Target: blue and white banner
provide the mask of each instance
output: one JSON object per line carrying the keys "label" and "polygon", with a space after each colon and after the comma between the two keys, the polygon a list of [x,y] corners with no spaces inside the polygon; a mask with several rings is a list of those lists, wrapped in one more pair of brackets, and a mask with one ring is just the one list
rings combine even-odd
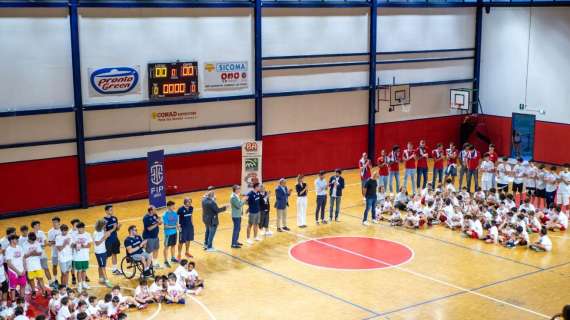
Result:
{"label": "blue and white banner", "polygon": [[149,203],[157,208],[161,208],[166,206],[166,197],[165,178],[164,155],[164,150],[159,150],[155,151],[148,152],[147,157],[147,169],[148,181],[149,199]]}
{"label": "blue and white banner", "polygon": [[249,70],[247,61],[240,61],[236,62],[208,62],[204,63],[204,88],[206,91],[215,90],[226,90],[243,89],[248,88],[248,74]]}
{"label": "blue and white banner", "polygon": [[140,83],[139,79],[140,71],[140,66],[124,66],[120,67],[114,67],[92,68],[88,68],[89,78],[89,97],[97,97],[113,95],[121,95],[136,94],[140,93]]}

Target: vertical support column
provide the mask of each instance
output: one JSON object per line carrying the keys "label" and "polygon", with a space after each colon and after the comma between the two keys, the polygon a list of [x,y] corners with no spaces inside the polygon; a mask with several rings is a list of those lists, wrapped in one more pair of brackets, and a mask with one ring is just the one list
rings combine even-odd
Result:
{"label": "vertical support column", "polygon": [[262,117],[263,110],[262,105],[263,101],[262,78],[262,38],[261,34],[262,30],[262,0],[255,0],[254,13],[254,47],[255,91],[255,140],[260,141],[263,137],[263,115]]}
{"label": "vertical support column", "polygon": [[482,31],[482,21],[483,5],[481,0],[478,0],[476,11],[475,30],[475,54],[473,74],[474,74],[473,91],[473,96],[472,113],[479,113],[479,98],[480,76],[480,67],[481,53]]}
{"label": "vertical support column", "polygon": [[375,149],[375,132],[376,110],[376,72],[377,40],[376,42],[377,34],[377,0],[370,0],[369,43],[369,92],[368,115],[368,154],[373,163],[375,163],[376,156]]}
{"label": "vertical support column", "polygon": [[79,39],[79,33],[77,0],[71,0],[69,3],[70,29],[71,41],[72,67],[75,119],[76,143],[78,162],[79,191],[80,197],[80,204],[82,208],[87,208],[88,205],[87,198],[86,168],[85,153],[84,127],[83,120],[83,108],[81,82],[80,58]]}

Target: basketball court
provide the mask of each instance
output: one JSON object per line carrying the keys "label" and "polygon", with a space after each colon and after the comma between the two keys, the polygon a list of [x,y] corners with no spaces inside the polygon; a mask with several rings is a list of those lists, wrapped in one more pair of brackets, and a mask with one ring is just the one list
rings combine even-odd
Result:
{"label": "basketball court", "polygon": [[[509,248],[471,239],[440,225],[416,229],[392,226],[386,221],[363,226],[364,206],[359,158],[367,153],[373,173],[379,171],[378,162],[394,165],[403,184],[408,159],[398,158],[409,142],[421,153],[420,140],[426,142],[428,154],[411,161],[419,179],[419,158],[427,163],[427,181],[431,182],[440,143],[447,167],[452,143],[460,153],[466,142],[476,150],[452,168],[476,174],[476,183],[483,180],[478,161],[492,147],[497,157],[507,157],[514,167],[518,158],[560,173],[570,161],[569,61],[564,53],[570,52],[570,10],[566,1],[378,0],[251,0],[70,0],[0,1],[0,232],[38,220],[44,233],[51,228],[51,219],[57,215],[66,224],[77,217],[91,234],[110,203],[122,226],[117,235],[121,243],[119,263],[126,253],[123,243],[132,224],[142,233],[143,217],[152,204],[161,218],[168,199],[178,208],[186,197],[192,198],[195,239],[189,248],[205,288],[200,295],[187,295],[186,305],[156,303],[143,310],[129,309],[127,319],[363,319],[549,319],[570,302],[570,232],[549,232],[553,251],[540,253],[524,247]],[[212,252],[203,251],[206,228],[202,220],[202,199],[211,185],[218,205],[229,205],[233,185],[239,185],[244,195],[259,181],[270,191],[270,235],[252,244],[246,244],[247,204],[243,208],[240,241],[246,243],[240,250],[231,247],[233,227],[230,211],[221,213]],[[327,180],[340,168],[345,181],[339,222],[315,225],[316,193],[314,181],[322,169]],[[293,191],[289,197],[286,220],[290,230],[276,231],[275,192],[281,177]],[[303,174],[308,187],[307,228],[297,227],[297,175]],[[88,275],[91,279],[89,294],[101,298],[110,290],[98,283],[97,263],[91,247]],[[132,295],[140,279],[114,275],[108,280],[121,286],[124,295]],[[570,198],[570,182],[559,177],[554,183],[558,199]],[[46,298],[29,299],[33,315],[46,313]],[[159,261],[162,265],[163,231],[160,227]],[[537,232],[530,234],[530,243],[540,240]],[[174,270],[170,269],[155,269],[160,276]],[[514,172],[506,183],[514,188]],[[328,199],[324,217],[330,216]]]}

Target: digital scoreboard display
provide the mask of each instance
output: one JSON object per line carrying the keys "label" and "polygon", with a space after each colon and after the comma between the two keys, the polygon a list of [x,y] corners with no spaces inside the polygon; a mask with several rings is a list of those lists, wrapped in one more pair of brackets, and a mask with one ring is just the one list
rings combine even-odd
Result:
{"label": "digital scoreboard display", "polygon": [[198,62],[175,62],[173,63],[149,63],[148,68],[149,100],[160,100],[172,98],[189,97],[198,97]]}

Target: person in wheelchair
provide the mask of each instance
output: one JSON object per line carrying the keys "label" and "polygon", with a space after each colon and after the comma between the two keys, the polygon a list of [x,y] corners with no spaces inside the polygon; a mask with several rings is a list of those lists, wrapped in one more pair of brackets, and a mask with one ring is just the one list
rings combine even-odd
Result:
{"label": "person in wheelchair", "polygon": [[152,265],[152,258],[144,249],[146,245],[147,241],[143,240],[141,236],[137,234],[137,230],[136,226],[132,225],[128,229],[129,235],[124,241],[124,245],[126,249],[128,257],[135,261],[142,262],[144,271],[143,276],[151,276],[151,272],[150,268]]}

